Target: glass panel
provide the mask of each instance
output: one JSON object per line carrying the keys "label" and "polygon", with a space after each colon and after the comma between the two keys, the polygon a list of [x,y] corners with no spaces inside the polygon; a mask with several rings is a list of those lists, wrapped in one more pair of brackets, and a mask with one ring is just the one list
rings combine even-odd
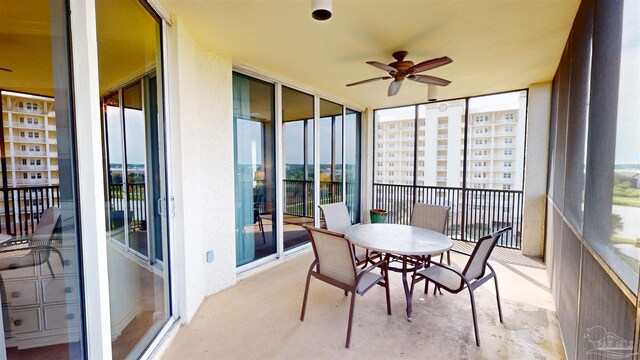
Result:
{"label": "glass panel", "polygon": [[345,146],[344,150],[345,166],[346,204],[350,212],[352,223],[358,223],[361,221],[360,214],[360,137],[361,113],[347,108],[344,126],[344,140]]}
{"label": "glass panel", "polygon": [[[417,175],[416,180],[416,202],[445,206],[449,206],[451,223],[447,226],[452,236],[461,237],[462,205],[462,195],[464,156],[466,99],[423,104],[418,107]],[[478,149],[477,158],[487,157],[487,149]]]}
{"label": "glass panel", "polygon": [[276,253],[275,193],[275,157],[274,140],[275,136],[274,117],[274,85],[260,81],[238,73],[233,73],[235,148],[235,162],[236,260],[236,266]]}
{"label": "glass panel", "polygon": [[311,95],[283,86],[282,90],[283,132],[283,147],[285,176],[283,185],[284,209],[284,249],[286,250],[309,241],[307,233],[300,225],[305,224],[313,224],[315,203],[314,199],[313,172],[313,137],[314,99]]}
{"label": "glass panel", "polygon": [[0,294],[2,308],[0,319],[4,329],[0,344],[0,359],[49,358],[86,358],[83,334],[83,321],[80,272],[79,264],[78,217],[76,209],[80,202],[75,191],[76,184],[74,122],[72,118],[70,68],[67,15],[69,10],[65,2],[35,0],[27,2],[14,1],[0,5],[0,22],[2,29],[0,39],[0,67],[7,70],[0,70],[0,93],[3,130],[0,134],[2,189],[0,196]]}
{"label": "glass panel", "polygon": [[415,128],[416,106],[407,106],[398,108],[379,110],[375,112],[374,127],[375,125],[374,154],[374,183],[410,185],[414,184],[414,164]]}
{"label": "glass panel", "polygon": [[107,214],[108,256],[112,342],[113,358],[138,357],[147,347],[170,316],[168,263],[166,258],[168,239],[162,108],[162,72],[160,66],[160,22],[140,1],[128,0],[115,3],[105,0],[97,0],[96,5],[100,90],[103,95],[105,168],[109,170],[105,177],[105,192],[108,196],[110,210]]}
{"label": "glass panel", "polygon": [[526,90],[507,93],[469,98],[469,115],[467,135],[468,149],[465,200],[465,229],[464,238],[476,240],[492,231],[511,225],[514,231],[501,239],[503,246],[520,247],[522,219],[522,194],[524,174],[524,156],[527,95]]}
{"label": "glass panel", "polygon": [[124,182],[123,172],[124,166],[124,162],[122,151],[124,145],[119,96],[118,92],[105,97],[104,103],[104,115],[106,124],[105,135],[107,151],[104,153],[109,157],[105,160],[108,165],[108,192],[107,194],[109,203],[108,222],[108,227],[112,232],[112,238],[124,244],[125,243],[124,228],[125,224],[124,213],[125,215]]}
{"label": "glass panel", "polygon": [[[414,193],[411,189],[414,184],[415,148],[415,135],[416,105],[375,111],[374,119],[374,207],[389,211],[387,221],[397,223],[408,224],[414,201]],[[380,186],[376,184],[387,184],[390,186]]]}
{"label": "glass panel", "polygon": [[[442,102],[425,104],[418,107],[417,178],[416,176],[417,185],[443,188],[450,187],[460,188],[462,184],[462,177],[464,153],[464,123],[466,100],[454,100]],[[440,204],[439,199],[424,199],[425,203]],[[437,197],[446,196],[443,192],[439,191]],[[445,199],[444,203],[449,203]]]}
{"label": "glass panel", "polygon": [[618,101],[617,130],[615,144],[615,166],[613,196],[613,205],[611,211],[612,234],[607,244],[595,243],[594,247],[612,267],[632,290],[637,293],[638,274],[640,269],[640,220],[640,162],[640,122],[637,117],[640,112],[640,85],[640,28],[640,2],[626,0],[624,4],[622,32],[622,43],[620,63],[620,77]]}
{"label": "glass panel", "polygon": [[126,161],[126,182],[128,218],[128,229],[129,249],[137,252],[144,257],[149,256],[147,240],[147,214],[145,194],[146,151],[145,144],[146,137],[144,115],[142,105],[142,85],[140,81],[122,90],[124,117]]}
{"label": "glass panel", "polygon": [[342,106],[338,104],[322,99],[321,98],[320,103],[319,138],[320,172],[320,203],[323,204],[341,202],[343,198],[342,193],[342,135],[343,131],[342,124]]}

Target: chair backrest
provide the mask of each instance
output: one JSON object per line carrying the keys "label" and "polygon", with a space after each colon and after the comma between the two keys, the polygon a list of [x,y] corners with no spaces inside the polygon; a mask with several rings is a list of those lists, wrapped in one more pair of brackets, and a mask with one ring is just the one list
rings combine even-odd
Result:
{"label": "chair backrest", "polygon": [[325,222],[326,224],[327,230],[343,234],[352,226],[351,219],[346,204],[343,202],[336,203],[320,205],[319,206],[323,213]]}
{"label": "chair backrest", "polygon": [[41,214],[40,219],[33,232],[31,236],[31,240],[44,241],[50,242],[58,225],[60,219],[61,213],[61,209],[56,207],[49,207]]}
{"label": "chair backrest", "polygon": [[419,227],[439,232],[445,234],[449,210],[449,206],[443,206],[420,203],[415,203],[411,216],[410,225]]}
{"label": "chair backrest", "polygon": [[463,273],[468,280],[477,279],[483,277],[488,259],[501,236],[503,236],[507,231],[511,230],[511,227],[507,227],[502,229],[481,238],[476,245],[464,269]]}
{"label": "chair backrest", "polygon": [[311,240],[315,256],[318,263],[317,271],[321,274],[331,278],[349,286],[354,286],[356,278],[356,267],[352,247],[349,241],[342,234],[306,225],[302,225],[308,232]]}

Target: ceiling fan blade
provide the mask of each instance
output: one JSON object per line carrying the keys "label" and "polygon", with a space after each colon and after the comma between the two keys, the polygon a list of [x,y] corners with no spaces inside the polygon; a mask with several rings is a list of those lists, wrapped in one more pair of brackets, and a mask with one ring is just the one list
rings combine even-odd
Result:
{"label": "ceiling fan blade", "polygon": [[397,94],[402,84],[402,80],[394,80],[390,85],[388,91],[388,96],[393,96]]}
{"label": "ceiling fan blade", "polygon": [[436,58],[421,62],[407,69],[407,73],[414,74],[412,73],[417,73],[436,68],[453,62],[453,60],[446,56],[442,57]]}
{"label": "ceiling fan blade", "polygon": [[389,76],[383,76],[385,77],[380,77],[364,80],[348,84],[345,86],[351,86],[358,85],[366,83],[371,82],[382,80],[390,79],[393,77]]}
{"label": "ceiling fan blade", "polygon": [[13,72],[13,70],[6,68],[4,68],[0,67],[0,71]]}
{"label": "ceiling fan blade", "polygon": [[445,86],[450,85],[451,81],[444,79],[432,76],[426,75],[410,75],[406,77],[410,80],[422,83],[437,85],[441,86]]}
{"label": "ceiling fan blade", "polygon": [[393,67],[383,63],[375,61],[367,61],[366,63],[373,66],[386,71],[392,74],[396,74],[398,70]]}

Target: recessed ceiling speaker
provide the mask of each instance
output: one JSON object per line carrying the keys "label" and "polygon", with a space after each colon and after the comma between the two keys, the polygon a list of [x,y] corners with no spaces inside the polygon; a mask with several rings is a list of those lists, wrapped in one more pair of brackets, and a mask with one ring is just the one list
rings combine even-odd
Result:
{"label": "recessed ceiling speaker", "polygon": [[312,16],[315,20],[324,21],[330,19],[332,15],[332,0],[312,0]]}

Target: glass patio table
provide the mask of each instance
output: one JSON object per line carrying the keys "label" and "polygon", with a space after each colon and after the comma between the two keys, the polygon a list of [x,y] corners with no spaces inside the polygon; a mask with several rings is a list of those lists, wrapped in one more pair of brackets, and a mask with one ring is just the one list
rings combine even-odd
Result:
{"label": "glass patio table", "polygon": [[[412,321],[412,298],[413,286],[408,284],[407,275],[409,271],[414,272],[423,265],[418,261],[412,261],[412,257],[426,257],[443,253],[453,247],[453,241],[447,236],[437,232],[414,226],[395,224],[362,224],[353,226],[344,235],[352,244],[370,250],[384,253],[387,261],[394,255],[402,259],[402,269],[389,267],[391,271],[402,272],[402,279],[407,305],[406,311],[408,321]],[[410,262],[413,268],[407,267]]]}

